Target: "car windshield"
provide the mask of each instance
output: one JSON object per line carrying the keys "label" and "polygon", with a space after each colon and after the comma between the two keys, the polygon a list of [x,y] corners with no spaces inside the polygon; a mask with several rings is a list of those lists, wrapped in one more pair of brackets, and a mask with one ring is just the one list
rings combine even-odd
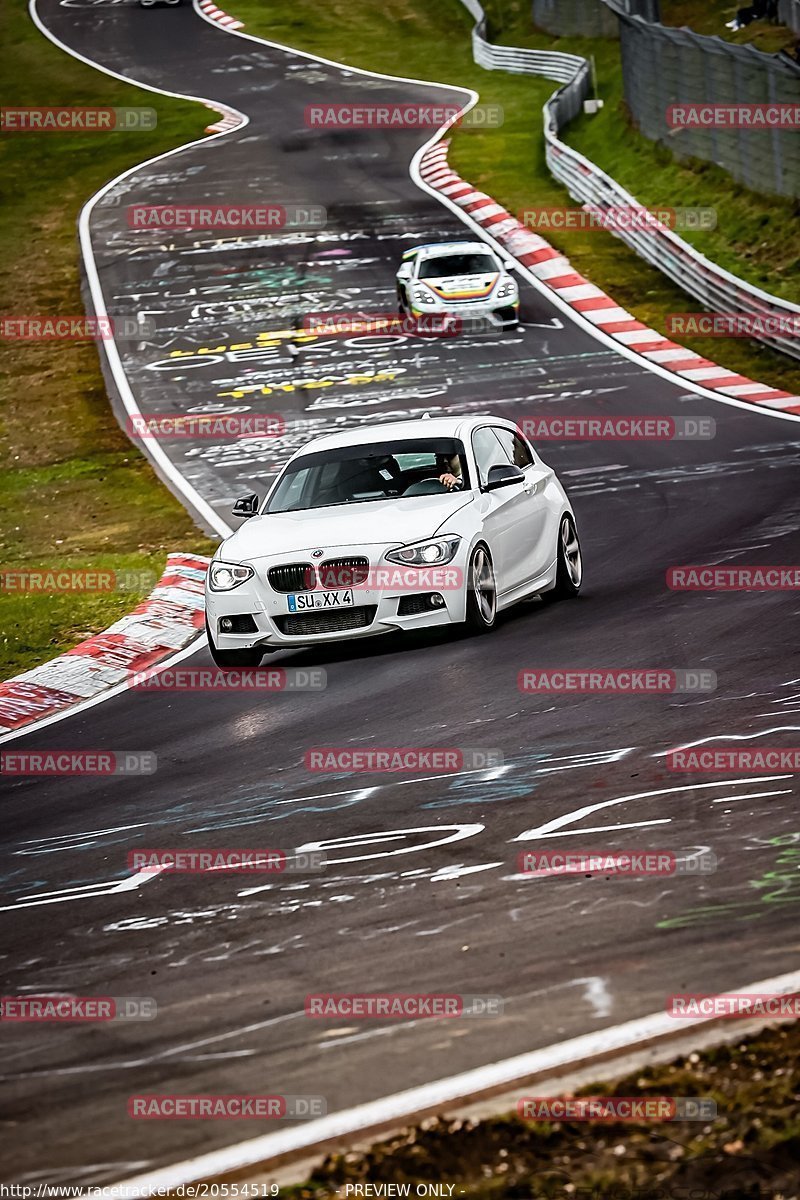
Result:
{"label": "car windshield", "polygon": [[466,490],[470,485],[465,451],[462,441],[450,438],[422,438],[345,447],[308,453],[287,466],[267,504],[266,514],[307,510],[354,503],[379,502],[406,497],[448,493],[447,487],[438,481],[443,473],[454,474]]}
{"label": "car windshield", "polygon": [[439,278],[447,276],[492,273],[497,273],[499,267],[490,255],[477,252],[437,256],[424,260],[420,265],[418,276],[421,279]]}

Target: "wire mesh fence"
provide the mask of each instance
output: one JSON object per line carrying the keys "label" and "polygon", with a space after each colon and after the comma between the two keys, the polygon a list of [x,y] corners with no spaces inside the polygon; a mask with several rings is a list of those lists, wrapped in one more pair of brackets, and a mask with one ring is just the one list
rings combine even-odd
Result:
{"label": "wire mesh fence", "polygon": [[660,20],[660,9],[659,0],[533,0],[532,7],[533,22],[538,27],[557,36],[606,37],[615,38],[619,35],[616,14],[637,15],[648,21],[654,22]]}
{"label": "wire mesh fence", "polygon": [[779,0],[778,7],[778,15],[780,22],[800,37],[800,0]]}
{"label": "wire mesh fence", "polygon": [[[786,54],[768,54],[691,31],[660,25],[659,0],[532,0],[532,16],[535,25],[557,36],[616,37],[620,39],[625,100],[633,122],[644,136],[668,146],[678,158],[712,162],[727,171],[736,181],[757,191],[793,198],[800,197],[800,64]],[[739,115],[736,124],[718,114],[709,117],[709,106],[796,106],[794,119],[756,125],[756,116]],[[786,25],[800,33],[800,0],[779,0],[779,16]],[[673,119],[676,105],[703,108],[706,116],[690,115],[677,125]],[[577,111],[571,96],[559,103],[565,113]]]}
{"label": "wire mesh fence", "polygon": [[[619,18],[624,94],[632,120],[644,136],[666,145],[681,159],[693,158],[714,163],[728,172],[735,180],[756,191],[791,197],[800,197],[800,67],[783,55],[767,55],[749,46],[736,45],[686,29],[671,28],[628,16]],[[796,110],[783,126],[773,115],[780,104]],[[711,106],[737,107],[735,117]],[[751,106],[764,106],[761,125]]]}
{"label": "wire mesh fence", "polygon": [[[544,106],[545,151],[549,169],[577,202],[602,210],[638,208],[640,203],[600,168],[562,141],[559,135],[565,125],[580,113],[591,89],[590,64],[577,55],[494,46],[487,38],[485,17],[479,0],[460,0],[478,22],[473,31],[474,60],[487,69],[505,69],[554,79],[562,84]],[[751,335],[759,341],[794,358],[800,358],[800,341],[793,332],[784,332],[784,327],[798,321],[800,306],[773,296],[720,268],[667,227],[656,231],[620,229],[615,235],[712,312],[739,315],[764,324]]]}
{"label": "wire mesh fence", "polygon": [[533,22],[539,28],[556,36],[604,37],[614,38],[618,37],[618,24],[614,13],[600,0],[533,0],[532,10]]}

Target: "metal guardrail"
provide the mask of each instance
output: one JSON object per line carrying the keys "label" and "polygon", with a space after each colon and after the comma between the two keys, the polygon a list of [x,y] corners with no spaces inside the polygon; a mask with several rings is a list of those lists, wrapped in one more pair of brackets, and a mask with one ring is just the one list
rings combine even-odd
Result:
{"label": "metal guardrail", "polygon": [[538,75],[562,83],[570,82],[586,60],[576,55],[494,45],[486,40],[486,19],[480,6],[475,0],[461,0],[474,16],[478,10],[481,14],[476,17],[477,23],[472,32],[473,55],[476,63],[488,70],[503,70],[514,73]]}
{"label": "metal guardrail", "polygon": [[[578,55],[496,46],[486,40],[486,17],[478,0],[460,0],[477,21],[472,33],[474,61],[487,69],[511,71],[553,79],[563,84],[544,105],[544,128],[547,164],[554,177],[565,186],[573,200],[602,209],[645,207],[595,164],[560,140],[559,133],[581,110],[591,88],[590,63]],[[781,318],[797,322],[800,306],[771,295],[722,269],[669,229],[614,231],[616,236],[712,312],[764,319]],[[756,340],[795,359],[800,359],[800,340],[795,335],[765,332],[752,334]]]}

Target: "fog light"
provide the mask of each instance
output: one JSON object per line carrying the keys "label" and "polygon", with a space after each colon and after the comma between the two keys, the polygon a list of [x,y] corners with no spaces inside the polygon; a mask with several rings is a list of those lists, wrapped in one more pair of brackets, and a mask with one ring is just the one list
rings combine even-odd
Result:
{"label": "fog light", "polygon": [[442,595],[438,593],[431,594],[431,605],[435,607],[439,607],[444,605],[445,603],[444,599]]}
{"label": "fog light", "polygon": [[233,627],[233,621],[229,618],[220,618],[220,629],[227,632],[231,631]]}

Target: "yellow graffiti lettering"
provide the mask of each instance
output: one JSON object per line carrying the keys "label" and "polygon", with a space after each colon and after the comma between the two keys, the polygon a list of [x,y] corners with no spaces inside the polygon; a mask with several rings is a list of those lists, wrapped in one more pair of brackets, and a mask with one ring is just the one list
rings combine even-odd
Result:
{"label": "yellow graffiti lettering", "polygon": [[227,398],[240,399],[255,392],[265,396],[280,392],[289,393],[298,390],[314,390],[325,389],[339,385],[350,386],[361,386],[371,383],[387,382],[396,379],[399,372],[391,371],[382,371],[371,374],[354,374],[338,379],[327,378],[315,380],[302,380],[295,382],[288,381],[260,387],[253,385],[246,385],[227,391],[217,393],[217,398]]}
{"label": "yellow graffiti lettering", "polygon": [[244,398],[247,394],[252,394],[260,390],[255,386],[246,386],[232,391],[216,393],[219,398],[225,397],[239,399]]}

